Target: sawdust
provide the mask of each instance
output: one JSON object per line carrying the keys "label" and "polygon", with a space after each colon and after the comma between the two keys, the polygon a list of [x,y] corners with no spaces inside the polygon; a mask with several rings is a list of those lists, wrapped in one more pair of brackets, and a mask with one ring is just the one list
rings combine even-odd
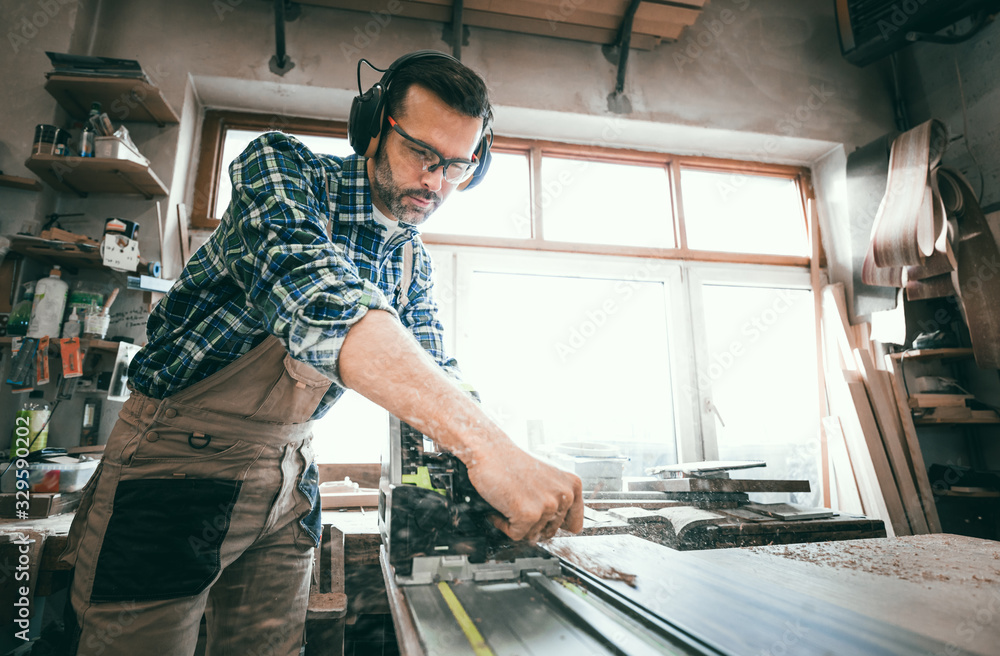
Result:
{"label": "sawdust", "polygon": [[[929,547],[911,539],[907,541],[892,540],[881,544],[861,540],[768,547],[749,547],[748,551],[786,558],[825,567],[844,569],[919,583],[938,582],[950,582],[975,587],[1000,584],[1000,568],[990,568],[986,571],[972,563],[963,561],[948,551]],[[1000,560],[1000,552],[992,552],[993,560]],[[942,544],[947,547],[950,543],[945,539]]]}
{"label": "sawdust", "polygon": [[575,553],[567,545],[557,545],[547,541],[544,546],[550,553],[571,563],[604,580],[614,580],[621,581],[633,588],[637,587],[636,583],[637,575],[626,573],[618,569],[602,563],[590,557]]}

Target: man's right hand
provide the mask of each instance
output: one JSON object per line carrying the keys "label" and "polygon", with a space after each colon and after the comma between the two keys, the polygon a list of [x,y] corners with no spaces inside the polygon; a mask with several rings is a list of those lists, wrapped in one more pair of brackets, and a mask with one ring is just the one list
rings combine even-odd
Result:
{"label": "man's right hand", "polygon": [[553,537],[560,528],[576,533],[583,529],[583,501],[581,479],[574,474],[564,471],[533,457],[518,447],[505,435],[501,433],[489,440],[484,449],[466,460],[470,480],[479,493],[503,516],[494,519],[495,526],[514,540],[525,539],[532,543]]}

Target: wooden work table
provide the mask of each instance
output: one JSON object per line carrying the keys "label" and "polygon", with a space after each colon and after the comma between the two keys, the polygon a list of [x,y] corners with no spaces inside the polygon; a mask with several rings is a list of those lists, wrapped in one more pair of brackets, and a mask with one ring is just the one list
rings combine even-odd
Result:
{"label": "wooden work table", "polygon": [[572,553],[571,560],[597,575],[611,568],[635,576],[635,588],[617,579],[606,583],[648,609],[717,645],[724,653],[848,654],[873,652],[858,647],[861,639],[885,646],[878,654],[996,654],[1000,640],[1000,543],[950,534],[936,534],[893,538],[681,552],[628,535],[556,538],[553,542],[561,555]]}

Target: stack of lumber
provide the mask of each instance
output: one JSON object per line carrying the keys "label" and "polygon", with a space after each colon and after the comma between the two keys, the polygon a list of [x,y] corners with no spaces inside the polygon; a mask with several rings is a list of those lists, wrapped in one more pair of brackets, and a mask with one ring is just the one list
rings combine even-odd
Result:
{"label": "stack of lumber", "polygon": [[856,327],[849,326],[843,284],[828,285],[823,291],[823,332],[827,353],[825,358],[827,390],[830,401],[830,415],[822,421],[841,506],[856,501],[864,513],[885,520],[889,535],[909,535],[940,532],[941,528],[927,471],[920,448],[898,362],[890,357],[879,357],[867,335],[866,324]]}

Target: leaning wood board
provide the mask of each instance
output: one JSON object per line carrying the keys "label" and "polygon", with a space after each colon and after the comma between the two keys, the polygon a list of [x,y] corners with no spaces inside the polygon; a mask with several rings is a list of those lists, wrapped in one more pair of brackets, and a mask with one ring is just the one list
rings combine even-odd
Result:
{"label": "leaning wood board", "polygon": [[890,380],[903,430],[907,450],[910,456],[913,473],[918,489],[929,530],[933,533],[940,533],[942,529],[926,465],[922,453],[912,416],[908,405],[904,386],[901,359],[886,355],[885,361],[890,373]]}
{"label": "leaning wood board", "polygon": [[[896,535],[908,535],[912,534],[902,500],[878,428],[873,412],[868,400],[866,389],[857,372],[845,371],[844,375],[852,398],[856,407],[862,433],[875,473],[875,480],[881,491],[894,531]],[[856,453],[852,448],[852,460]]]}
{"label": "leaning wood board", "polygon": [[924,511],[918,494],[907,454],[903,448],[904,436],[894,395],[889,387],[888,372],[877,370],[867,351],[858,348],[854,354],[869,397],[889,463],[896,481],[897,488],[913,534],[921,534],[929,532]]}
{"label": "leaning wood board", "polygon": [[[959,642],[957,627],[975,617],[997,592],[995,584],[979,583],[976,595],[966,596],[971,570],[991,572],[996,568],[993,543],[975,539],[961,551],[976,564],[962,572],[963,578],[930,586],[923,579],[949,570],[917,559],[909,560],[905,575],[918,581],[891,581],[891,573],[851,573],[813,563],[801,562],[758,550],[765,548],[680,552],[630,536],[595,536],[554,539],[561,553],[572,552],[572,560],[597,573],[609,567],[636,576],[634,589],[622,581],[605,581],[606,585],[725,654],[785,653],[806,656],[837,654],[993,654],[1000,639],[1000,622],[985,623],[969,641]],[[906,541],[949,537],[961,548],[963,537],[937,535],[898,539],[880,539],[777,547],[778,551],[861,543],[888,562]],[[945,544],[934,553],[955,550],[955,545]],[[990,580],[1000,578],[999,571]]]}

